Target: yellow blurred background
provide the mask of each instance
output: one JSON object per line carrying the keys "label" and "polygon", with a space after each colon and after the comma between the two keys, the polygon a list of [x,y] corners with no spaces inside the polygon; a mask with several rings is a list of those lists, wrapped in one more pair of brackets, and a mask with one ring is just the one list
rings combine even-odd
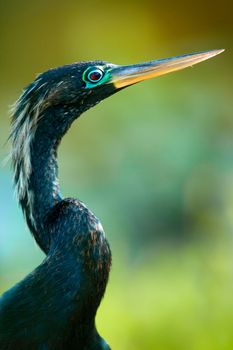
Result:
{"label": "yellow blurred background", "polygon": [[[65,137],[59,150],[59,173],[63,195],[81,198],[101,219],[113,251],[113,265],[107,292],[98,312],[97,325],[101,334],[111,345],[113,349],[128,350],[142,349],[177,350],[233,350],[233,106],[232,100],[233,86],[232,49],[233,39],[232,2],[225,0],[219,2],[198,0],[194,2],[176,1],[86,1],[82,3],[74,0],[58,1],[0,0],[0,160],[7,155],[10,145],[5,143],[9,134],[10,123],[8,110],[26,85],[40,72],[56,66],[81,60],[101,59],[118,64],[128,64],[197,51],[225,48],[225,53],[190,69],[136,85],[108,99],[87,113],[76,122]],[[0,166],[0,292],[4,291],[22,278],[42,261],[43,257],[29,233],[13,194],[10,165]]]}

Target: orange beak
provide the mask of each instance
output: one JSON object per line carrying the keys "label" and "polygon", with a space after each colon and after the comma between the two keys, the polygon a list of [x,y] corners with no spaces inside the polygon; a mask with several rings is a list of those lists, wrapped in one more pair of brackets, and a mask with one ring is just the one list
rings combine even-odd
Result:
{"label": "orange beak", "polygon": [[213,57],[223,52],[223,48],[218,50],[214,50],[196,53],[189,54],[163,59],[156,60],[144,63],[131,65],[127,66],[117,66],[113,68],[110,72],[112,78],[107,82],[113,84],[117,89],[121,88],[149,79],[162,75],[189,67]]}

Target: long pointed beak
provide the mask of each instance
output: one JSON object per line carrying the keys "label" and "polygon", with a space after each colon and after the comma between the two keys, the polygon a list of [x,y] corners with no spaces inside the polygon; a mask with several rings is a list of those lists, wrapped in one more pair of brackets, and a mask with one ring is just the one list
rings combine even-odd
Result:
{"label": "long pointed beak", "polygon": [[113,84],[116,88],[120,88],[137,83],[141,81],[156,77],[162,75],[182,69],[193,65],[208,59],[217,55],[223,52],[223,48],[218,50],[214,50],[183,55],[169,58],[156,60],[144,63],[126,66],[118,66],[114,67],[111,71],[111,80],[108,82]]}

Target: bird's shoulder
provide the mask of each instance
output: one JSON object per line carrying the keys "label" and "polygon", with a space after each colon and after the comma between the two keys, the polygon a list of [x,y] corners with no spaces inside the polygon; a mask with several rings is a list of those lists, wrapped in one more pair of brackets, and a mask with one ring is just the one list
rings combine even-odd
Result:
{"label": "bird's shoulder", "polygon": [[48,219],[48,229],[50,233],[51,241],[51,250],[60,250],[62,255],[69,250],[69,257],[74,256],[76,260],[79,258],[95,271],[100,269],[108,272],[111,264],[111,251],[101,223],[97,217],[86,207],[84,203],[76,199],[70,198],[66,198],[58,203],[53,209]]}
{"label": "bird's shoulder", "polygon": [[71,235],[81,234],[85,234],[93,232],[97,232],[102,235],[105,235],[102,225],[100,221],[86,206],[83,202],[77,199],[71,198],[65,198],[57,203],[51,210],[46,220],[45,227],[51,232],[65,232]]}
{"label": "bird's shoulder", "polygon": [[111,264],[111,251],[102,226],[98,218],[80,201],[72,198],[68,198],[61,201],[55,206],[50,214],[47,225],[51,239],[50,240],[50,254],[52,258],[59,262],[60,265],[65,266],[67,271],[74,271],[74,266],[76,266],[76,270],[83,274],[79,270],[85,271],[89,277],[85,276],[85,284],[87,279],[92,284],[93,288],[97,288],[101,293],[98,295],[103,295],[108,278]]}

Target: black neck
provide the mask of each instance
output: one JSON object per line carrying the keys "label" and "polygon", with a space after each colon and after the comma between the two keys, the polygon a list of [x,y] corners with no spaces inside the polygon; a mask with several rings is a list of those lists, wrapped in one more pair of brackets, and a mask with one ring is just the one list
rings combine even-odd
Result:
{"label": "black neck", "polygon": [[49,118],[43,117],[43,122],[38,125],[33,139],[31,144],[30,151],[31,173],[29,178],[28,187],[25,199],[21,200],[21,204],[25,214],[28,225],[41,249],[42,249],[47,255],[50,243],[50,238],[47,232],[45,232],[44,225],[45,219],[49,212],[62,198],[60,192],[58,181],[57,166],[57,149],[61,139],[71,124],[72,121],[69,115],[62,110],[63,114],[67,119],[66,123],[62,122],[63,128],[60,127],[54,128],[57,123],[61,111],[54,110],[50,113]]}

